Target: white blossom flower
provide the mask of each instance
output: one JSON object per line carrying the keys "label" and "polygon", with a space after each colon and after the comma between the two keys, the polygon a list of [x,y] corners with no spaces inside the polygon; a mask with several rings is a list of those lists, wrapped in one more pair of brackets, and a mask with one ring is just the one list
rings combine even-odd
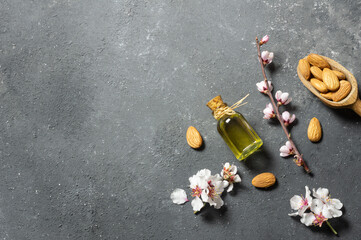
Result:
{"label": "white blossom flower", "polygon": [[311,207],[312,201],[311,192],[308,187],[309,186],[305,186],[305,190],[306,190],[305,196],[294,195],[290,200],[290,204],[292,209],[295,210],[298,212],[290,213],[289,216],[298,216],[296,215],[302,216],[309,207]]}
{"label": "white blossom flower", "polygon": [[240,182],[241,182],[241,178],[240,177],[237,173],[237,167],[234,165],[230,165],[227,161],[224,166],[221,172],[221,176],[222,176],[224,180],[228,181],[229,185],[227,191],[228,192],[232,191],[233,189],[233,183]]}
{"label": "white blossom flower", "polygon": [[265,35],[261,40],[259,43],[261,44],[259,45],[262,45],[268,42],[269,40],[269,36],[267,35]]}
{"label": "white blossom flower", "polygon": [[285,126],[287,126],[292,123],[295,119],[296,118],[295,114],[293,114],[291,115],[288,111],[284,111],[282,114],[282,118],[284,122]]}
{"label": "white blossom flower", "polygon": [[314,188],[313,191],[313,196],[323,202],[327,207],[329,214],[333,216],[331,217],[338,217],[342,216],[342,211],[340,210],[343,206],[343,205],[339,199],[331,198],[330,198],[329,194],[329,190],[326,188],[318,188],[316,192]]}
{"label": "white blossom flower", "polygon": [[215,175],[213,175],[208,178],[208,185],[204,192],[202,194],[202,199],[204,202],[208,202],[211,206],[214,206],[214,208],[219,209],[224,203],[221,197],[222,192],[223,194],[224,188],[228,186],[228,182],[227,181],[223,181],[223,178],[218,174]]}
{"label": "white blossom flower", "polygon": [[277,91],[275,95],[275,97],[277,100],[279,105],[287,105],[290,101],[291,103],[292,98],[289,97],[289,93],[286,92],[282,93],[282,91]]}
{"label": "white blossom flower", "polygon": [[280,156],[285,157],[290,156],[288,155],[292,155],[294,154],[294,150],[290,142],[291,141],[287,141],[280,149]]}
{"label": "white blossom flower", "polygon": [[299,211],[289,214],[289,216],[295,216],[300,215],[301,217],[300,221],[307,226],[317,226],[321,227],[325,221],[329,227],[336,236],[338,232],[332,227],[328,220],[335,217],[340,217],[343,213],[338,209],[341,209],[343,205],[338,199],[332,199],[330,198],[328,189],[324,188],[319,188],[316,192],[313,188],[313,198],[311,197],[309,188],[305,185],[306,193],[306,197],[301,197],[296,195],[291,198],[290,201],[292,209]]}
{"label": "white blossom flower", "polygon": [[259,91],[266,94],[268,90],[271,91],[273,90],[272,82],[271,81],[267,81],[268,83],[268,88],[266,85],[265,81],[261,81],[261,82],[256,83],[258,90]]}
{"label": "white blossom flower", "polygon": [[191,204],[193,208],[193,211],[197,212],[201,210],[202,207],[203,209],[204,204],[201,198],[202,194],[204,197],[205,193],[205,189],[207,188],[208,184],[207,182],[209,177],[211,176],[211,171],[207,169],[203,169],[199,171],[198,170],[197,174],[189,178],[190,184],[190,188],[192,189],[192,193],[191,196],[196,198],[192,200]]}
{"label": "white blossom flower", "polygon": [[274,56],[273,52],[264,51],[261,53],[261,57],[264,65],[269,64],[271,63],[274,57]]}
{"label": "white blossom flower", "polygon": [[323,223],[332,217],[329,212],[327,207],[321,200],[317,199],[313,199],[312,202],[311,207],[311,211],[313,212],[308,213],[304,213],[300,221],[307,226],[308,226],[312,225],[321,227]]}
{"label": "white blossom flower", "polygon": [[263,110],[264,116],[264,117],[262,118],[267,119],[275,118],[276,116],[274,112],[274,111],[273,107],[271,103],[267,104],[265,109]]}
{"label": "white blossom flower", "polygon": [[186,194],[185,190],[177,188],[177,189],[174,190],[171,194],[170,198],[172,199],[173,203],[179,204],[183,204],[188,201],[189,201]]}
{"label": "white blossom flower", "polygon": [[[224,203],[221,196],[225,188],[229,186],[228,191],[231,191],[233,187],[233,183],[242,181],[237,173],[237,167],[228,163],[226,163],[221,173],[222,177],[218,174],[214,175],[211,175],[211,171],[207,169],[203,169],[199,171],[194,175],[189,178],[190,185],[189,186],[191,189],[191,196],[195,198],[192,200],[191,204],[195,213],[199,211],[208,203],[215,208],[218,209],[222,207]],[[172,192],[170,197],[174,203],[178,204],[182,204],[188,201],[185,191],[177,188]]]}

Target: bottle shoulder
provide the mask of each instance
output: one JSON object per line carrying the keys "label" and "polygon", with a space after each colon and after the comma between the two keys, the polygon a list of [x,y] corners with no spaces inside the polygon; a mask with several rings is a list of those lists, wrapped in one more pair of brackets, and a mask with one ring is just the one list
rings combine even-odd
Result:
{"label": "bottle shoulder", "polygon": [[232,119],[237,118],[242,118],[242,119],[244,118],[242,114],[238,112],[233,113],[235,114],[229,115],[225,115],[221,118],[218,120],[218,124],[224,122],[226,122]]}

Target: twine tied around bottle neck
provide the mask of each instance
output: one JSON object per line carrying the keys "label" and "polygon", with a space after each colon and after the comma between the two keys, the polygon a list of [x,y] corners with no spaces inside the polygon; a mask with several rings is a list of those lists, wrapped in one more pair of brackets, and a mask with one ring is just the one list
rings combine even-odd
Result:
{"label": "twine tied around bottle neck", "polygon": [[247,102],[243,103],[243,101],[250,95],[248,94],[240,100],[235,103],[230,107],[228,105],[224,104],[221,105],[221,106],[214,110],[213,115],[216,120],[218,120],[224,116],[225,115],[232,115],[236,113],[234,110],[235,109],[246,104],[247,104]]}

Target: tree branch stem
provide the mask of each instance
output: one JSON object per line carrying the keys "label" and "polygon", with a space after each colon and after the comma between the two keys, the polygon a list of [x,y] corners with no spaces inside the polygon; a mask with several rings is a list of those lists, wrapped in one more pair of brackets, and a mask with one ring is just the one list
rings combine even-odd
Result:
{"label": "tree branch stem", "polygon": [[[280,113],[278,104],[276,104],[272,94],[268,89],[267,94],[270,99],[274,110],[275,109],[276,114],[277,118],[280,123],[282,128],[285,133],[288,140],[291,144],[293,148],[295,155],[295,163],[299,166],[303,166],[304,170],[308,173],[310,173],[311,172],[303,158],[292,139],[288,130],[284,123],[284,122]],[[260,44],[257,37],[256,36],[256,41],[258,54],[258,58],[260,63],[262,72],[266,86],[269,87],[268,82],[264,67],[264,64],[261,57],[260,46]]]}

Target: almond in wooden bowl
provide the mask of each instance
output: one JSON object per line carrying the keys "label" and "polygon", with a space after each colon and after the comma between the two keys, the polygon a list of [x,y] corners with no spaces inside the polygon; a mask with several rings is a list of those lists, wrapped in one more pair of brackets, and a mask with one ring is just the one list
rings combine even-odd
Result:
{"label": "almond in wooden bowl", "polygon": [[[361,117],[361,101],[358,97],[358,88],[357,81],[355,78],[347,69],[337,62],[329,58],[319,55],[318,56],[324,59],[330,65],[330,69],[338,71],[344,74],[346,79],[351,85],[351,89],[348,95],[343,99],[337,102],[328,99],[321,95],[319,91],[316,90],[308,80],[304,78],[300,71],[299,66],[297,68],[298,77],[306,88],[309,90],[317,97],[326,105],[333,108],[349,108],[356,112]],[[322,62],[321,67],[325,67],[326,63]],[[312,60],[320,58],[313,56]],[[312,61],[309,62],[312,64]]]}

